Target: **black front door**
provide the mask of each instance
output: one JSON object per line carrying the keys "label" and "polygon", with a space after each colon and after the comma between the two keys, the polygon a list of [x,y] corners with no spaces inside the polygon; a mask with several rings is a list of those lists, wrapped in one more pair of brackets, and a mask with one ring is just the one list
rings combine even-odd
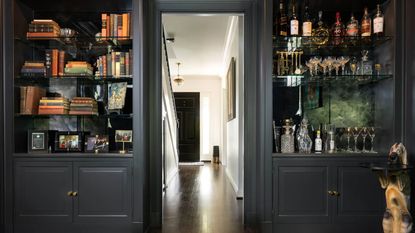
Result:
{"label": "black front door", "polygon": [[174,93],[176,106],[176,109],[179,122],[179,162],[196,162],[200,161],[200,97],[200,93]]}

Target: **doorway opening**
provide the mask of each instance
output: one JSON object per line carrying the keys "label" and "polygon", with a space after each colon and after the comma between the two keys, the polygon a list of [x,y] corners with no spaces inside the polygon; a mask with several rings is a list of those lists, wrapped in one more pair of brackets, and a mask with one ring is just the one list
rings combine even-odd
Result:
{"label": "doorway opening", "polygon": [[204,14],[162,13],[163,38],[162,43],[162,116],[163,146],[162,157],[163,201],[162,232],[183,232],[185,228],[191,231],[202,228],[214,232],[240,232],[243,227],[244,166],[244,33],[244,14]]}

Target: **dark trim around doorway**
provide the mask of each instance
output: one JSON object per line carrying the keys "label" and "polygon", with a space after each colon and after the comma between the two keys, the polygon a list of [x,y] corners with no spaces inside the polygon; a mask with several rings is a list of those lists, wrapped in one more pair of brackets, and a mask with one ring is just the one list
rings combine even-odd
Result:
{"label": "dark trim around doorway", "polygon": [[[272,149],[259,140],[265,132],[264,125],[264,107],[259,104],[265,97],[264,92],[259,91],[264,85],[265,77],[258,77],[264,73],[259,71],[260,67],[259,50],[260,34],[264,33],[259,25],[266,16],[257,17],[258,5],[257,1],[228,0],[224,1],[176,0],[162,0],[155,1],[151,11],[152,15],[148,26],[153,29],[153,33],[149,35],[149,60],[151,64],[149,68],[149,100],[150,111],[148,115],[149,119],[150,161],[150,198],[150,210],[151,226],[162,226],[162,184],[161,169],[162,165],[161,136],[161,121],[162,117],[161,110],[161,41],[162,37],[161,20],[162,13],[229,13],[244,14],[244,48],[245,64],[244,97],[245,101],[244,120],[244,141],[251,146],[244,147],[244,219],[246,225],[253,225],[264,221],[263,209],[268,208],[271,213],[271,207],[263,207],[258,208],[258,204],[264,203],[261,193],[265,193],[265,183],[257,180],[267,176],[271,176],[271,163],[267,163],[270,167],[263,170],[257,175],[258,169],[264,168],[264,150],[257,149],[264,146]],[[268,183],[269,191],[272,183]],[[261,92],[261,98],[257,94]],[[270,225],[270,215],[268,223]],[[259,18],[261,22],[257,22]]]}

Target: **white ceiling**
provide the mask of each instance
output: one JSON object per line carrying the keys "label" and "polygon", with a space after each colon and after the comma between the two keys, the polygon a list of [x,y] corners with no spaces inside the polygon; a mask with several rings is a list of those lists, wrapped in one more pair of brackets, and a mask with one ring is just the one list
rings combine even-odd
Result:
{"label": "white ceiling", "polygon": [[222,70],[225,42],[227,34],[230,15],[205,15],[175,14],[163,14],[163,24],[167,33],[166,37],[173,36],[176,42],[172,43],[168,43],[168,51],[171,74],[172,76],[177,75],[177,62],[181,62],[180,69],[180,74],[185,76],[190,75],[211,75],[218,76]]}

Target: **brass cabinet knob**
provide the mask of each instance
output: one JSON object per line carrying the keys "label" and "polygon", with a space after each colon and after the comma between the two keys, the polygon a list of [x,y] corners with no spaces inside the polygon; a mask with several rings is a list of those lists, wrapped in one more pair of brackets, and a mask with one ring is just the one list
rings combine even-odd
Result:
{"label": "brass cabinet knob", "polygon": [[335,195],[334,194],[334,192],[332,191],[328,191],[328,194],[331,196]]}
{"label": "brass cabinet knob", "polygon": [[77,192],[73,192],[72,195],[73,197],[74,195],[74,197],[78,195],[78,193]]}
{"label": "brass cabinet knob", "polygon": [[71,192],[70,190],[68,193],[67,191],[67,196],[72,196],[73,194],[72,190]]}
{"label": "brass cabinet knob", "polygon": [[340,193],[336,191],[333,191],[333,195],[336,196],[340,196]]}

